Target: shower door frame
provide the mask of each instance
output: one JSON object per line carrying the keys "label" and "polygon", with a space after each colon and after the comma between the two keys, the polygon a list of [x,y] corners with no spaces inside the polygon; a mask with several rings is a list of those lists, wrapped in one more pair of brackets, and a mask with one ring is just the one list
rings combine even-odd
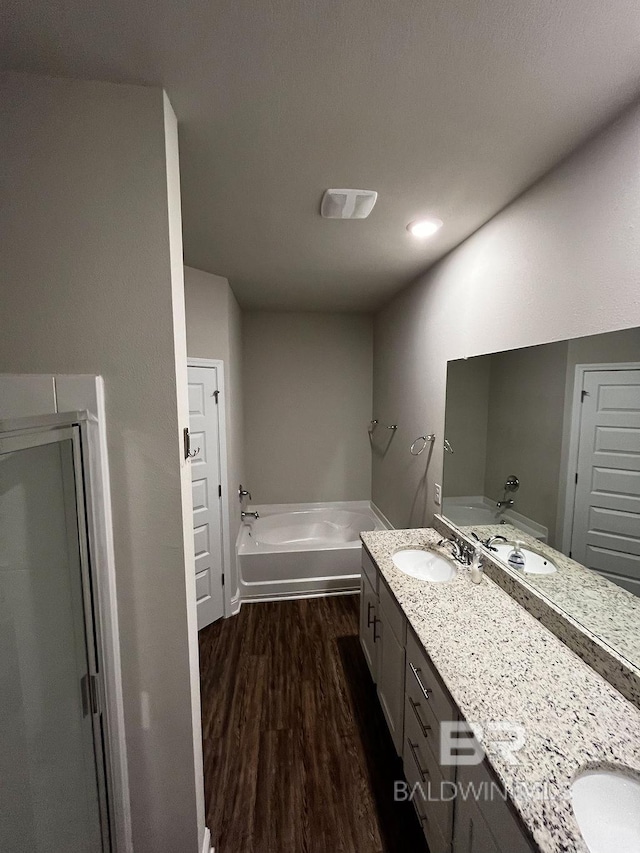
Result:
{"label": "shower door frame", "polygon": [[112,743],[107,709],[108,686],[105,680],[106,665],[100,620],[99,586],[92,557],[99,545],[96,539],[96,525],[92,515],[95,511],[87,497],[92,495],[89,455],[91,450],[91,425],[97,425],[97,418],[87,411],[4,420],[0,420],[0,453],[17,452],[35,447],[71,440],[73,457],[73,491],[75,499],[77,540],[83,603],[87,664],[86,703],[91,717],[99,806],[99,814],[103,853],[116,853],[118,832],[114,822],[113,796],[114,786]]}

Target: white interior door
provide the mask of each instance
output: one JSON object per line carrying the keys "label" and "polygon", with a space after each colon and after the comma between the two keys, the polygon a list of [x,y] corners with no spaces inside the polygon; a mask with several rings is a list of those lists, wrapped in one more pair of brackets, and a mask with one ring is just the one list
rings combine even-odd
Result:
{"label": "white interior door", "polygon": [[197,608],[199,630],[224,615],[223,576],[222,503],[221,493],[218,388],[217,367],[188,367],[188,381],[191,448],[195,454],[191,460]]}
{"label": "white interior door", "polygon": [[585,371],[581,410],[577,476],[571,553],[574,559],[602,573],[611,580],[640,596],[640,369]]}

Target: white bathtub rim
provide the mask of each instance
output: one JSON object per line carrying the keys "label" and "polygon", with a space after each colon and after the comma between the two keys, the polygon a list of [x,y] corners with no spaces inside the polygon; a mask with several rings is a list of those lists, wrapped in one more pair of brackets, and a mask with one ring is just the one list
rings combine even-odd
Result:
{"label": "white bathtub rim", "polygon": [[[236,543],[236,552],[239,557],[251,555],[282,553],[294,553],[356,549],[362,547],[359,533],[355,540],[325,544],[314,543],[311,547],[303,542],[270,544],[255,540],[248,535],[254,522],[251,518],[241,524]],[[342,501],[340,502],[317,502],[305,504],[271,504],[267,505],[251,504],[246,511],[251,512],[258,512],[261,518],[268,518],[272,516],[292,514],[319,510],[338,510],[360,514],[366,514],[384,529],[388,529],[389,522],[371,501]]]}
{"label": "white bathtub rim", "polygon": [[389,520],[373,501],[369,501],[370,507],[373,513],[387,530],[391,530],[395,529]]}
{"label": "white bathtub rim", "polygon": [[[483,495],[461,496],[444,498],[441,510],[443,516],[451,521],[456,526],[473,526],[468,524],[461,525],[453,518],[447,517],[447,507],[453,509],[458,508],[474,508],[491,509],[496,515],[496,502]],[[505,510],[500,516],[505,522],[514,521],[524,530],[535,538],[545,542],[548,540],[548,529],[532,519],[510,508]],[[501,522],[496,521],[492,522],[478,522],[483,525]]]}
{"label": "white bathtub rim", "polygon": [[[240,550],[242,541],[247,539],[246,530],[248,522],[242,525],[238,535],[237,546],[240,604],[342,595],[357,593],[360,587],[360,539],[351,543],[339,543],[310,550],[298,550],[284,549],[280,546],[270,546],[268,551],[262,545],[260,550]],[[306,504],[290,504],[254,505],[247,507],[247,511],[256,511],[265,516],[315,509],[335,509],[366,513],[374,520],[378,529],[392,528],[387,519],[371,501],[340,501],[336,502],[317,502]],[[264,570],[268,574],[257,580],[249,580],[244,577],[242,562],[246,560],[244,569],[250,578],[253,573],[252,560],[268,560]],[[277,561],[278,568],[285,567],[286,577],[278,577],[276,571],[269,577],[269,565],[270,561]],[[305,571],[302,575],[296,573],[295,561],[304,558]],[[345,560],[338,560],[341,553]]]}
{"label": "white bathtub rim", "polygon": [[358,501],[347,501],[329,502],[325,501],[304,503],[274,504],[252,504],[247,507],[247,511],[257,511],[264,516],[301,511],[319,509],[354,510],[352,511],[365,510],[373,510],[374,506],[370,500],[360,500]]}

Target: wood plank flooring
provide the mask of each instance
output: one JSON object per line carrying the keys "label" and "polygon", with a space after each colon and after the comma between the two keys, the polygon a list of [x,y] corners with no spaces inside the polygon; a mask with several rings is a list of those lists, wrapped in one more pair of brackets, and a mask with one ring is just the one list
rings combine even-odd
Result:
{"label": "wood plank flooring", "polygon": [[341,596],[293,601],[244,605],[237,616],[213,624],[199,633],[207,822],[217,853],[424,853],[428,850],[411,804],[393,802],[393,781],[403,777],[358,641],[358,596]]}

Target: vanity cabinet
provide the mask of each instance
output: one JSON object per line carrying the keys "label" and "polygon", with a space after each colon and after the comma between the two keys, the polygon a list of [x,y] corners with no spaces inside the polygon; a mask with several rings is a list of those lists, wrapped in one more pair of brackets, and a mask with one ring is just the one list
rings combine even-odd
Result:
{"label": "vanity cabinet", "polygon": [[359,633],[361,646],[374,683],[377,683],[377,661],[376,654],[378,598],[377,593],[364,571],[361,578],[360,599],[360,620]]}
{"label": "vanity cabinet", "polygon": [[419,783],[418,793],[414,801],[431,853],[450,853],[453,828],[456,767],[452,765],[440,765],[440,727],[442,723],[459,719],[457,709],[446,693],[435,670],[410,630],[406,642],[406,668],[405,673],[403,765],[407,781],[411,787]]}
{"label": "vanity cabinet", "polygon": [[362,649],[376,687],[380,703],[397,752],[401,756],[403,745],[405,654],[406,620],[397,604],[382,581],[378,579],[377,571],[367,555],[363,553],[363,569],[361,583],[360,622],[360,638]]}
{"label": "vanity cabinet", "polygon": [[380,581],[378,601],[378,629],[376,634],[377,654],[377,687],[379,700],[397,752],[400,756],[403,748],[405,664],[405,642],[406,620],[382,581]]}
{"label": "vanity cabinet", "polygon": [[459,710],[446,689],[436,669],[411,629],[400,607],[367,553],[363,549],[360,612],[360,642],[377,691],[378,697],[398,754],[402,758],[405,777],[410,789],[415,791],[413,802],[431,853],[532,853],[532,849],[510,808],[498,795],[492,799],[476,801],[471,797],[456,796],[460,783],[466,791],[471,784],[475,790],[492,790],[492,777],[485,766],[440,765],[440,730],[443,723],[460,719]]}
{"label": "vanity cabinet", "polygon": [[[476,800],[472,797],[458,797],[455,808],[454,849],[455,853],[533,853],[534,849],[524,835],[510,808],[498,794],[493,797]],[[492,779],[489,770],[483,765],[477,766],[462,766],[458,768],[458,780],[463,790],[491,791]]]}

